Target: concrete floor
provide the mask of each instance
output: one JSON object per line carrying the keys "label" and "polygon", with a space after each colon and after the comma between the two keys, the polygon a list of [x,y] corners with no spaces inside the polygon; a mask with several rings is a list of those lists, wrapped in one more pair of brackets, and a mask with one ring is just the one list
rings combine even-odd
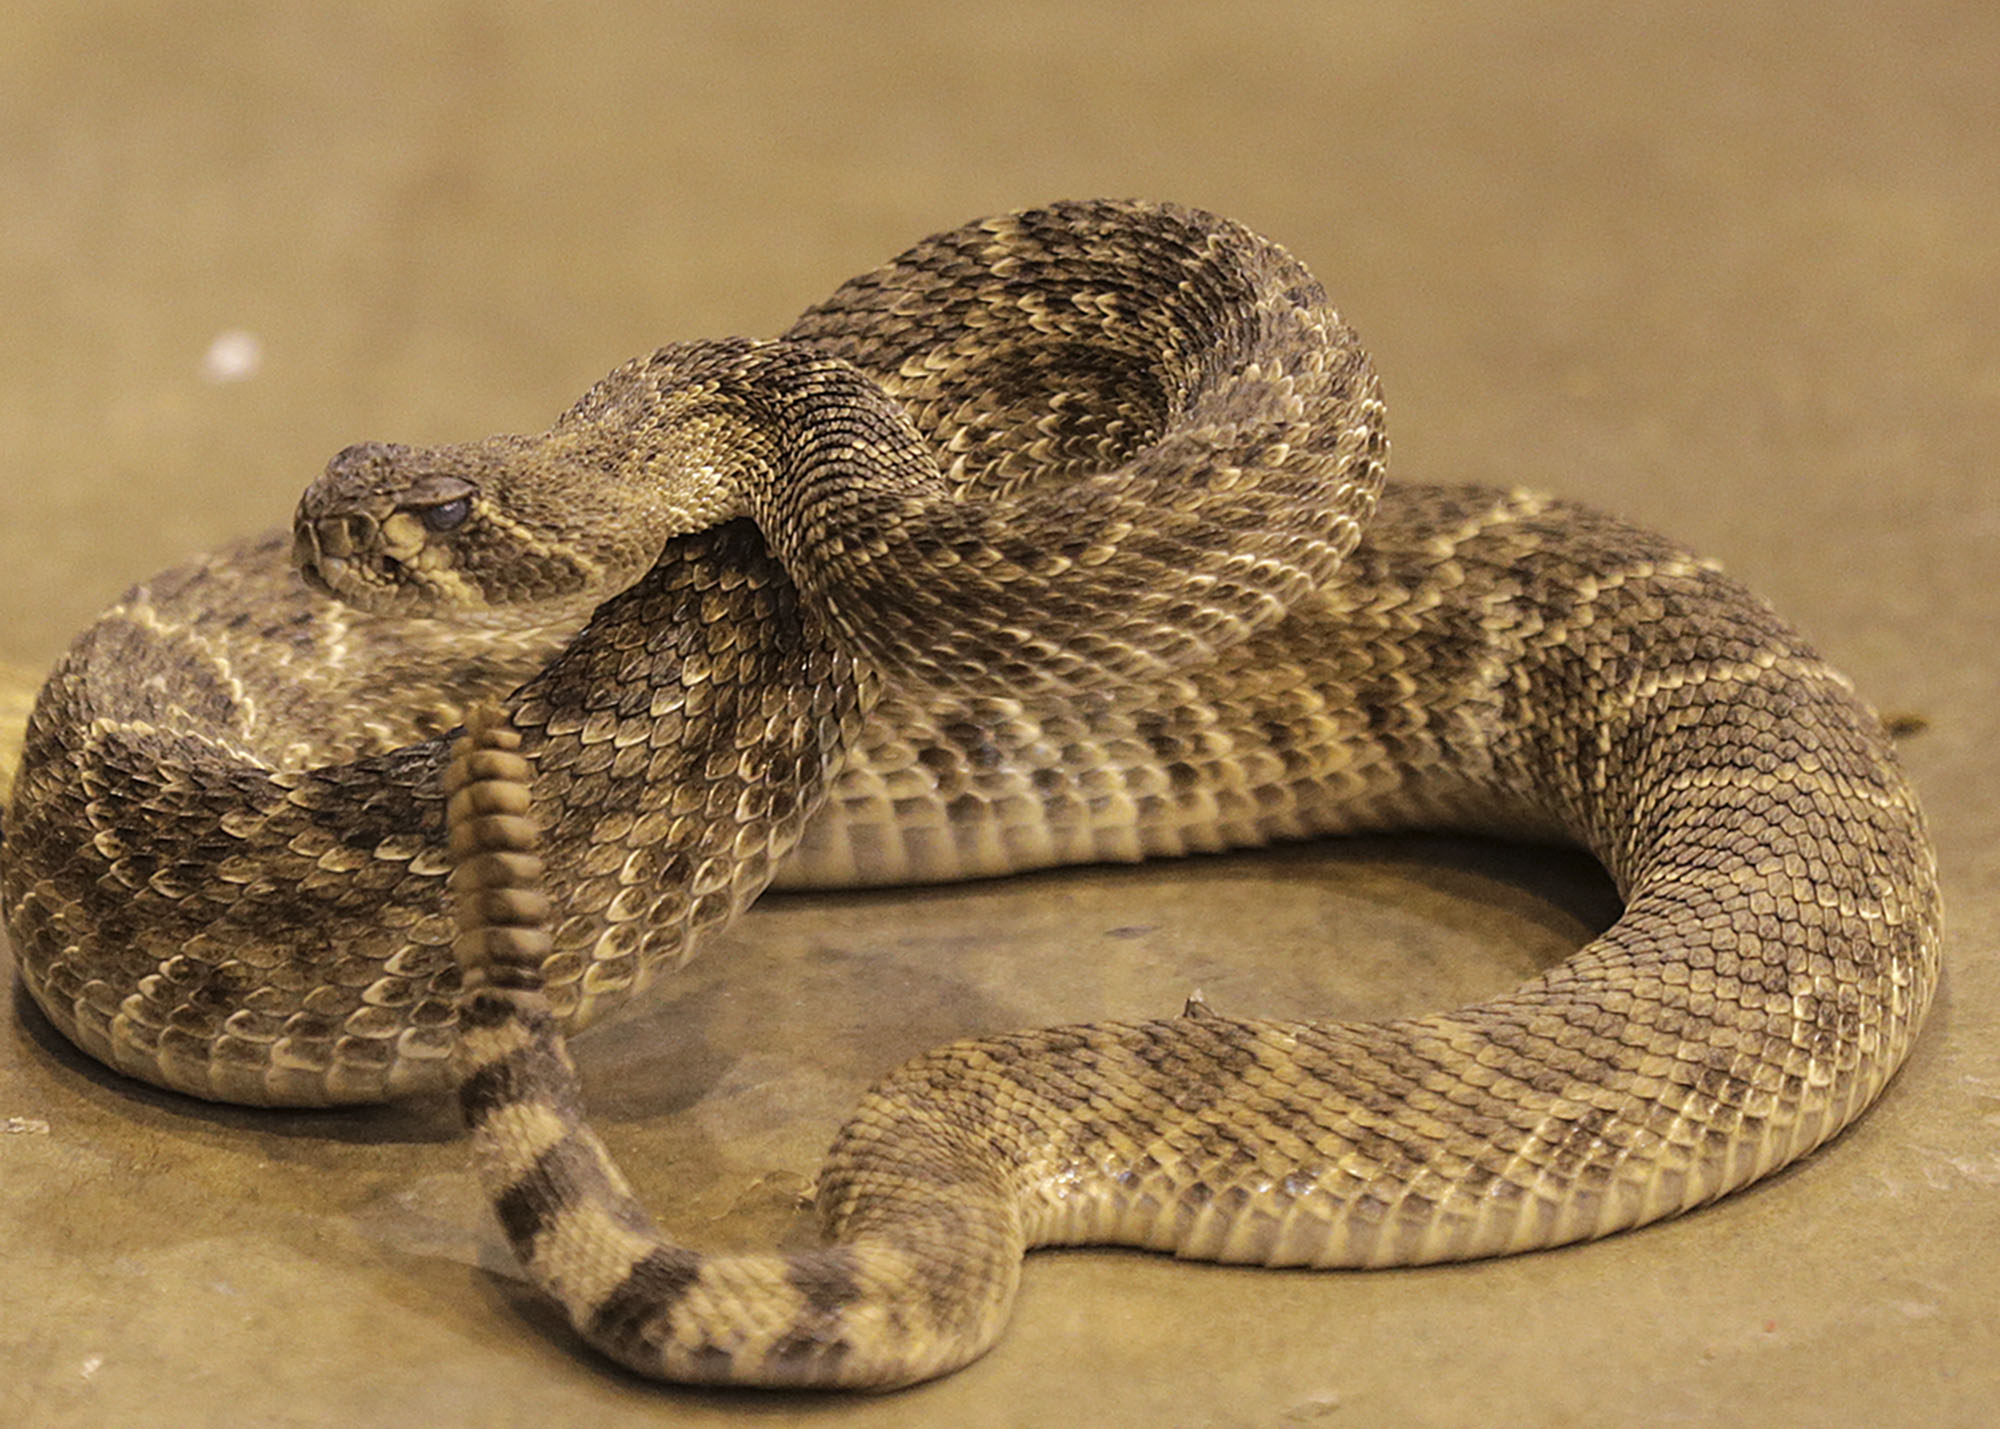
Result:
{"label": "concrete floor", "polygon": [[[1625,512],[1712,552],[1774,600],[1884,708],[1929,722],[1905,749],[1932,816],[1949,898],[1949,974],[1922,1045],[1875,1112],[1807,1164],[1688,1220],[1571,1251],[1426,1271],[1346,1275],[1230,1271],[1111,1251],[1037,1255],[1002,1346],[961,1375],[881,1402],[684,1393],[643,1384],[587,1358],[513,1277],[440,1103],[310,1116],[219,1109],[128,1085],[68,1050],[17,993],[0,1025],[0,1422],[22,1425],[850,1421],[867,1424],[1988,1424],[2000,1416],[2000,718],[1993,650],[2000,628],[2000,8],[1969,3],[1608,7],[1598,3],[1094,5],[1009,5],[402,7],[35,5],[10,10],[0,70],[0,660],[37,668],[130,580],[231,535],[278,522],[330,452],[357,438],[445,440],[538,426],[614,363],[672,338],[775,331],[803,305],[926,232],[1034,200],[1099,192],[1174,197],[1235,215],[1288,244],[1319,272],[1371,345],[1387,385],[1401,477],[1533,483]],[[1362,1014],[1431,1009],[1504,986],[1573,947],[1613,912],[1591,866],[1548,851],[1417,837],[937,892],[772,901],[659,997],[580,1043],[599,1125],[669,1223],[712,1242],[779,1234],[826,1138],[866,1081],[905,1055],[968,1030],[1171,1010],[1194,985],[1228,1009]]]}

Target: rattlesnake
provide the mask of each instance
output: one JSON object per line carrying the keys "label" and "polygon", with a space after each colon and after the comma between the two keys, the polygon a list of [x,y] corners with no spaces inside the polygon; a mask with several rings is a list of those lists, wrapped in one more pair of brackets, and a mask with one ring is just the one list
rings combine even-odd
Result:
{"label": "rattlesnake", "polygon": [[[2,845],[6,917],[30,993],[68,1037],[115,1068],[207,1098],[285,1104],[375,1100],[456,1081],[499,1220],[525,1265],[592,1343],[631,1366],[677,1379],[888,1386],[947,1371],[993,1342],[1030,1245],[1106,1240],[1240,1262],[1359,1267],[1491,1255],[1597,1236],[1697,1206],[1809,1151],[1855,1117],[1901,1063],[1931,998],[1940,957],[1934,856],[1877,718],[1769,609],[1703,561],[1601,514],[1525,492],[1393,487],[1377,500],[1386,449],[1373,371],[1307,271],[1282,250],[1224,219],[1169,206],[1090,201],[1000,217],[932,238],[813,309],[780,341],[684,343],[618,369],[545,433],[429,450],[370,444],[343,451],[302,499],[294,527],[139,585],[74,644],[36,705]],[[1580,841],[1612,871],[1628,907],[1606,934],[1519,990],[1452,1014],[1377,1024],[1249,1021],[1194,1003],[1163,1021],[1004,1033],[953,1045],[893,1073],[841,1132],[818,1185],[827,1249],[709,1256],[661,1240],[586,1127],[562,1039],[685,955],[779,874],[814,885],[949,879],[1403,826],[1464,828]],[[455,771],[447,844],[445,769],[457,726],[485,699]]]}

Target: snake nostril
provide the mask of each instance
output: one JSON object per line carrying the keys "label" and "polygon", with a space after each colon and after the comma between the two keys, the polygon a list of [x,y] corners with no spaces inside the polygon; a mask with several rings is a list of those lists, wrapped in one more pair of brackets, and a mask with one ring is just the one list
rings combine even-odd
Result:
{"label": "snake nostril", "polygon": [[371,542],[376,522],[364,515],[351,513],[346,515],[325,517],[314,523],[312,528],[314,541],[319,551],[327,556],[342,558],[352,557]]}

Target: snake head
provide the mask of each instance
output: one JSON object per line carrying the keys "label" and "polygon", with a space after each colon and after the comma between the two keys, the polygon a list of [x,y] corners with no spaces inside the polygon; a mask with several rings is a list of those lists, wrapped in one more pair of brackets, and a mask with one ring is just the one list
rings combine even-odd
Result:
{"label": "snake head", "polygon": [[434,459],[439,455],[400,445],[368,443],[348,447],[333,458],[324,474],[302,497],[294,521],[294,561],[306,582],[316,590],[363,609],[418,614],[435,613],[447,607],[476,609],[491,603],[479,581],[470,578],[461,544],[478,536],[484,502],[479,481]]}
{"label": "snake head", "polygon": [[730,341],[673,346],[615,369],[545,433],[430,448],[363,442],[340,451],[300,499],[294,521],[294,562],[308,586],[368,612],[424,617],[457,617],[478,611],[503,624],[523,617],[567,619],[602,602],[646,573],[668,541],[750,513],[738,477],[742,468],[770,461],[771,435],[755,420],[761,369],[780,357],[804,362],[795,346]]}
{"label": "snake head", "polygon": [[631,532],[619,521],[621,492],[606,476],[603,454],[565,435],[505,436],[433,449],[373,442],[351,446],[337,454],[301,498],[294,519],[293,561],[309,587],[367,612],[419,617],[461,617],[484,613],[497,620],[565,618],[595,605],[652,564],[661,539]]}

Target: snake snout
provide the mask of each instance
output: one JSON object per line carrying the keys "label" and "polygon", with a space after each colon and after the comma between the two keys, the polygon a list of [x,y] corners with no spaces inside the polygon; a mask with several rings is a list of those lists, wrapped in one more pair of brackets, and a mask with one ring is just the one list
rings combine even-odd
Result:
{"label": "snake snout", "polygon": [[374,518],[360,512],[324,516],[312,523],[313,538],[321,555],[347,559],[367,550],[376,540],[378,524]]}
{"label": "snake snout", "polygon": [[324,475],[303,493],[294,518],[294,561],[301,570],[310,572],[330,561],[349,561],[365,555],[380,538],[380,519],[364,508],[385,506],[397,483],[395,476],[409,456],[409,449],[398,445],[371,442],[349,445],[329,460]]}
{"label": "snake snout", "polygon": [[292,556],[294,566],[310,586],[326,594],[341,595],[378,541],[378,525],[375,519],[362,513],[346,512],[313,516],[301,510],[294,523]]}
{"label": "snake snout", "polygon": [[330,561],[347,561],[367,552],[377,542],[378,522],[366,514],[348,512],[315,517],[301,512],[294,522],[293,557],[299,569],[310,569]]}

